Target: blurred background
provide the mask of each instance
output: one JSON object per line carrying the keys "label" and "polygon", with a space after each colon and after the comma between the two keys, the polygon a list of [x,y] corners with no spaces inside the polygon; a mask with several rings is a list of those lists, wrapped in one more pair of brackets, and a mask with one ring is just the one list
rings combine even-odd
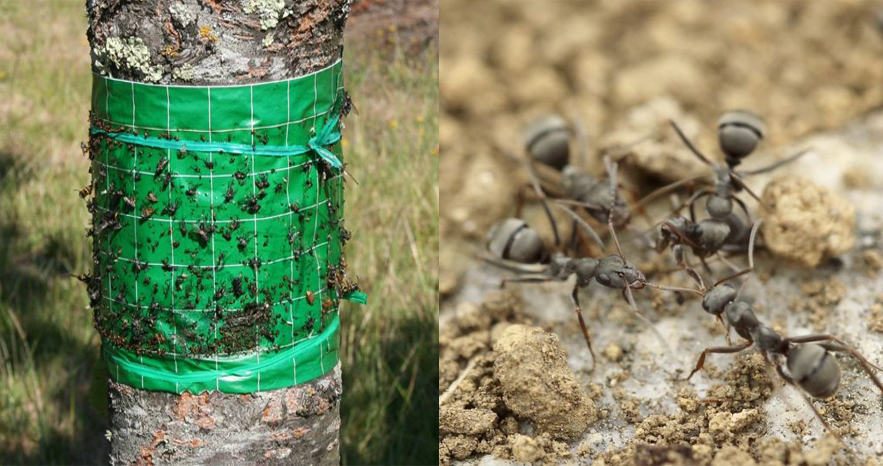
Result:
{"label": "blurred background", "polygon": [[[523,171],[500,154],[524,157],[520,133],[528,120],[553,111],[569,119],[578,114],[588,136],[591,157],[583,167],[596,176],[604,171],[596,155],[605,149],[631,143],[652,131],[669,143],[650,147],[654,160],[638,160],[644,193],[664,183],[694,174],[703,167],[671,137],[666,118],[675,118],[693,140],[711,156],[717,156],[716,122],[723,110],[749,108],[766,119],[767,135],[758,152],[784,157],[783,147],[806,135],[839,127],[883,104],[883,22],[880,1],[851,0],[839,2],[813,1],[542,1],[487,1],[449,0],[442,12],[443,25],[440,134],[443,151],[440,174],[442,198],[440,292],[443,298],[456,293],[473,253],[481,248],[489,225],[514,212],[516,188],[527,181]],[[534,226],[545,227],[536,207],[525,213]]]}
{"label": "blurred background", "polygon": [[[91,79],[83,0],[0,0],[0,209],[0,464],[94,464],[106,462],[106,379],[84,286],[71,275],[90,269],[90,242],[84,236],[90,217],[76,191],[88,182],[88,160],[81,155],[80,144],[87,137]],[[355,0],[345,39],[346,83],[361,116],[348,119],[343,141],[346,160],[360,184],[347,190],[347,227],[355,234],[347,249],[348,260],[370,298],[370,306],[345,305],[341,310],[344,395],[342,407],[341,452],[344,464],[434,464],[437,460],[438,297],[438,0]]]}

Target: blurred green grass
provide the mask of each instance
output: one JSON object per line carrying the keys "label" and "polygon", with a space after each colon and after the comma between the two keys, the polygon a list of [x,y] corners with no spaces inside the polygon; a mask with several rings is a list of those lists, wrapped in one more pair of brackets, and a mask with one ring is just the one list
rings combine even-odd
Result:
{"label": "blurred green grass", "polygon": [[[88,182],[88,166],[78,146],[86,136],[91,83],[82,0],[39,0],[23,2],[0,0],[0,28],[5,32],[0,49],[0,201],[0,464],[90,464],[106,462],[106,389],[99,348],[83,286],[69,275],[89,270],[90,244],[84,235],[89,215],[75,191]],[[345,122],[345,156],[359,184],[349,183],[346,202],[346,224],[355,234],[347,249],[348,261],[371,298],[369,307],[346,305],[342,311],[342,352],[345,388],[342,411],[342,455],[344,464],[437,464],[438,284],[438,60],[434,49],[406,57],[390,30],[366,41],[351,42],[346,49],[346,82],[361,115]]]}

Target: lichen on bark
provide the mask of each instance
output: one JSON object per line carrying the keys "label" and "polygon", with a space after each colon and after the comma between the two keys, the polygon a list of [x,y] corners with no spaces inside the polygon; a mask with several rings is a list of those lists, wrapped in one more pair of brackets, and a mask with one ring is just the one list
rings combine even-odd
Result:
{"label": "lichen on bark", "polygon": [[[182,83],[201,85],[222,84],[241,84],[284,79],[308,73],[329,65],[340,56],[343,30],[350,8],[350,0],[97,0],[86,0],[89,23],[87,33],[91,48],[93,71],[116,78],[167,84]],[[180,72],[181,68],[192,69],[192,75],[188,72]]]}

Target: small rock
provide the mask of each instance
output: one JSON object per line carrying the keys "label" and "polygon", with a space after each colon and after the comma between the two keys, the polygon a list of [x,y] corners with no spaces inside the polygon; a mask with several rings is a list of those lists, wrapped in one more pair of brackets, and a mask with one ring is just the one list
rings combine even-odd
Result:
{"label": "small rock", "polygon": [[439,410],[439,429],[450,433],[474,435],[489,432],[493,429],[497,419],[497,415],[494,412],[487,409],[463,409],[458,407],[446,406],[442,406]]}
{"label": "small rock", "polygon": [[604,350],[604,355],[610,360],[614,362],[620,361],[623,355],[623,351],[622,348],[615,344],[609,344]]}
{"label": "small rock", "polygon": [[855,238],[855,224],[856,214],[854,206],[830,190],[816,185],[810,181],[793,175],[784,175],[776,178],[767,185],[762,197],[771,210],[763,215],[762,231],[764,243],[776,256],[808,268],[815,267],[824,259],[840,255],[852,248]]}
{"label": "small rock", "polygon": [[538,460],[544,456],[544,452],[539,446],[534,439],[525,435],[515,434],[509,438],[511,445],[513,459],[517,461],[526,462],[530,463]]}
{"label": "small rock", "polygon": [[548,433],[557,438],[571,438],[585,431],[596,418],[596,411],[593,403],[580,388],[567,364],[566,358],[557,335],[545,332],[540,328],[521,325],[510,325],[493,347],[498,356],[494,363],[495,375],[499,379],[505,404],[518,416],[532,420],[540,431]]}
{"label": "small rock", "polygon": [[731,466],[735,465],[744,466],[754,466],[757,464],[748,452],[740,449],[734,446],[725,446],[719,450],[711,464],[711,466]]}

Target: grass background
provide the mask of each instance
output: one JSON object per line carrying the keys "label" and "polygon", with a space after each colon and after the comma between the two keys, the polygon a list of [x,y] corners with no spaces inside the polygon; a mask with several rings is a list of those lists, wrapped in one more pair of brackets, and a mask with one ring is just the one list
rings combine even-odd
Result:
{"label": "grass background", "polygon": [[[90,243],[84,235],[90,218],[76,191],[88,181],[88,165],[78,146],[86,138],[91,79],[82,0],[0,0],[0,199],[0,464],[90,464],[106,462],[106,382],[84,286],[70,275],[90,269]],[[346,225],[355,235],[347,247],[348,259],[370,297],[370,306],[345,305],[341,312],[344,385],[341,437],[343,464],[433,464],[437,462],[438,292],[438,62],[435,48],[405,54],[394,26],[376,30],[367,40],[349,40],[346,49],[346,81],[361,116],[348,119],[344,136],[345,157],[360,185],[348,184]]]}

